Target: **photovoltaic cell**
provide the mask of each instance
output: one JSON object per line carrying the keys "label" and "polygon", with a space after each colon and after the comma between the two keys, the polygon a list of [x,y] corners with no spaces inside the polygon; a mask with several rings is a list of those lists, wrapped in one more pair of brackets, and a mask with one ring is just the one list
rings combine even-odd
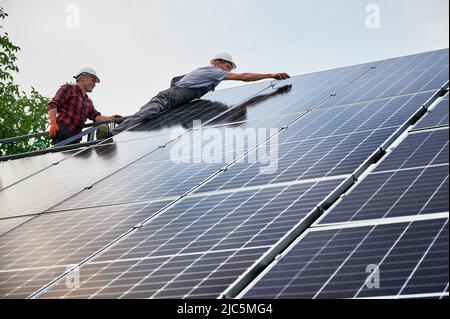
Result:
{"label": "photovoltaic cell", "polygon": [[298,120],[294,123],[285,131],[280,136],[280,141],[296,141],[311,138],[327,137],[345,134],[360,131],[368,131],[377,129],[381,127],[399,127],[424,105],[431,96],[431,93],[421,93],[417,94],[399,97],[389,98],[374,101],[343,105],[338,107],[314,110]]}
{"label": "photovoltaic cell", "polygon": [[445,98],[433,109],[416,125],[415,124],[415,129],[422,129],[445,125],[449,125],[449,98],[448,93]]}
{"label": "photovoltaic cell", "polygon": [[355,298],[385,296],[393,297],[420,294],[435,294],[440,295],[448,293],[448,219],[433,220],[360,227],[315,231],[308,231],[302,239],[270,268],[245,294],[243,298]]}
{"label": "photovoltaic cell", "polygon": [[419,167],[443,164],[448,164],[448,155],[449,133],[448,129],[438,130],[427,132],[422,132],[411,134],[395,148],[392,153],[376,167],[375,172],[379,172],[391,170],[412,168]]}
{"label": "photovoltaic cell", "polygon": [[370,174],[359,184],[340,202],[321,219],[319,224],[340,223],[350,221],[384,218],[447,212],[449,200],[448,194],[449,190],[448,157],[448,129],[426,132],[420,132],[411,134],[378,165],[374,172]]}
{"label": "photovoltaic cell", "polygon": [[[86,266],[81,267],[80,273],[89,273],[91,279],[82,283],[81,287],[97,287],[84,291],[74,291],[70,293],[79,297],[109,297],[112,292],[117,296],[133,298],[137,296],[149,298],[170,297],[200,297],[216,298],[235,280],[242,274],[244,270],[261,256],[264,250],[277,242],[289,230],[309,214],[343,180],[333,180],[325,182],[302,184],[280,187],[259,189],[187,198],[149,221],[145,226],[106,251]],[[97,278],[110,278],[107,289],[95,282]],[[60,285],[55,286],[58,295],[62,296],[69,292]],[[140,266],[148,262],[153,263],[160,257],[155,269]],[[217,262],[207,261],[217,255],[221,256]],[[233,272],[221,274],[223,267]],[[180,260],[187,260],[180,268]],[[235,263],[242,263],[246,267],[239,267]],[[96,269],[97,273],[91,273],[91,269]],[[240,255],[248,256],[241,260]],[[53,289],[49,289],[48,293],[52,293]],[[206,289],[195,290],[197,287]],[[212,288],[218,285],[220,289]]]}
{"label": "photovoltaic cell", "polygon": [[331,99],[322,104],[321,108],[364,101],[428,91],[435,91],[441,88],[448,80],[448,49],[387,60],[377,65],[377,67],[360,79],[357,86],[353,85],[346,88],[337,94],[335,99]]}
{"label": "photovoltaic cell", "polygon": [[23,217],[21,218],[17,218],[1,219],[0,222],[0,236],[20,225],[25,222],[31,219],[28,217]]}
{"label": "photovoltaic cell", "polygon": [[449,198],[448,193],[449,189],[448,178],[448,165],[417,169],[411,169],[375,174],[371,174],[352,191],[333,209],[320,221],[320,224],[338,223],[342,222],[406,216],[427,214],[432,213],[439,213],[448,211],[448,206]]}
{"label": "photovoltaic cell", "polygon": [[61,160],[65,157],[65,153],[51,153],[40,156],[32,157],[25,158],[2,162],[0,162],[0,191],[14,183],[19,181],[41,170],[51,166],[52,164]]}
{"label": "photovoltaic cell", "polygon": [[37,269],[31,269],[19,271],[12,271],[0,272],[0,297],[3,299],[11,299],[26,298],[33,292],[38,290],[62,274],[67,270],[66,267],[51,267],[53,268]]}
{"label": "photovoltaic cell", "polygon": [[59,269],[69,270],[67,268],[81,262],[130,230],[136,225],[159,211],[169,203],[164,201],[137,205],[115,206],[61,213],[45,214],[0,238],[0,285],[2,293],[1,298],[7,297],[26,298],[36,291],[34,287],[41,287],[51,281],[43,282],[41,278],[48,278],[55,279],[65,272],[54,273]]}

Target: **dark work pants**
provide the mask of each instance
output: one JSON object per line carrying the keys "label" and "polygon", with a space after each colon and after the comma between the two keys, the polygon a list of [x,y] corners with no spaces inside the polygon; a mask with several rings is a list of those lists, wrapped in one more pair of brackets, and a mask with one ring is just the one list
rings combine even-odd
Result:
{"label": "dark work pants", "polygon": [[174,107],[176,107],[185,104],[202,96],[208,92],[208,88],[189,88],[174,86],[169,89],[161,92],[145,105],[136,113],[128,118],[111,131],[111,134],[114,135],[131,128],[135,126],[144,120],[151,119],[162,112]]}

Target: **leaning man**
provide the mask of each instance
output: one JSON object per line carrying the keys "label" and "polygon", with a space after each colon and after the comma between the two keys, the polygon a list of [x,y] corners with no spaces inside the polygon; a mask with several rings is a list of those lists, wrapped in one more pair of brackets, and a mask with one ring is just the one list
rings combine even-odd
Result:
{"label": "leaning man", "polygon": [[[49,134],[54,144],[59,143],[81,132],[88,118],[95,122],[112,120],[121,116],[118,115],[108,116],[103,116],[95,108],[92,101],[87,94],[92,92],[97,83],[101,82],[94,69],[86,67],[80,70],[74,78],[76,79],[76,84],[66,84],[60,87],[55,96],[48,106],[48,113],[50,120],[50,129]],[[82,140],[80,139],[72,143],[78,143]]]}

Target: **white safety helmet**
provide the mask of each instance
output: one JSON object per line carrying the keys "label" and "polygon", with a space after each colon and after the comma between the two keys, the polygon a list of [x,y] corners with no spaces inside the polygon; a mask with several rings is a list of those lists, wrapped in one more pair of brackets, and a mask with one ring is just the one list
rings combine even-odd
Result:
{"label": "white safety helmet", "polygon": [[211,64],[213,64],[215,60],[219,60],[218,59],[226,61],[231,63],[232,64],[232,68],[235,69],[237,68],[237,66],[233,60],[232,56],[228,53],[224,52],[218,54],[211,60]]}
{"label": "white safety helmet", "polygon": [[94,76],[96,79],[96,83],[100,83],[100,81],[99,77],[98,77],[96,72],[93,68],[87,67],[80,69],[78,73],[73,77],[76,79],[80,78],[78,77],[84,74],[88,74]]}

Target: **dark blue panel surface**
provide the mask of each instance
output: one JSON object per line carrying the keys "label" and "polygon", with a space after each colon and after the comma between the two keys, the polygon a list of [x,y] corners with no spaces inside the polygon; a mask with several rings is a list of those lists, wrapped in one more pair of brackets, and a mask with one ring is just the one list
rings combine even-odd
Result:
{"label": "dark blue panel surface", "polygon": [[447,48],[443,50],[430,52],[404,57],[387,60],[377,65],[377,67],[359,80],[357,86],[350,86],[339,92],[335,99],[331,99],[322,104],[321,107],[327,107],[364,101],[428,91],[435,91],[441,88],[448,80],[448,61],[449,53]]}
{"label": "dark blue panel surface", "polygon": [[353,298],[383,296],[391,296],[428,293],[443,294],[448,286],[448,219],[426,221],[319,231],[311,231],[284,256],[245,294],[244,298]]}
{"label": "dark blue panel surface", "polygon": [[164,299],[169,298],[174,299],[187,298],[192,299],[203,298],[216,298],[265,252],[265,248],[253,248],[236,251],[215,252],[151,258],[139,260],[120,260],[101,263],[90,263],[82,267],[80,271],[80,287],[76,289],[68,289],[64,281],[45,292],[39,298],[107,298],[146,299],[151,298]]}
{"label": "dark blue panel surface", "polygon": [[375,170],[377,172],[426,166],[431,165],[436,165],[448,163],[449,158],[448,157],[449,153],[448,146],[449,140],[448,129],[444,129],[428,132],[422,132],[410,134],[408,136],[393,152],[389,154],[386,158]]}
{"label": "dark blue panel surface", "polygon": [[412,169],[383,173],[371,174],[366,178],[341,201],[338,205],[328,212],[320,222],[320,224],[337,223],[343,222],[395,217],[447,212],[449,200],[449,184],[448,165],[419,169]]}

